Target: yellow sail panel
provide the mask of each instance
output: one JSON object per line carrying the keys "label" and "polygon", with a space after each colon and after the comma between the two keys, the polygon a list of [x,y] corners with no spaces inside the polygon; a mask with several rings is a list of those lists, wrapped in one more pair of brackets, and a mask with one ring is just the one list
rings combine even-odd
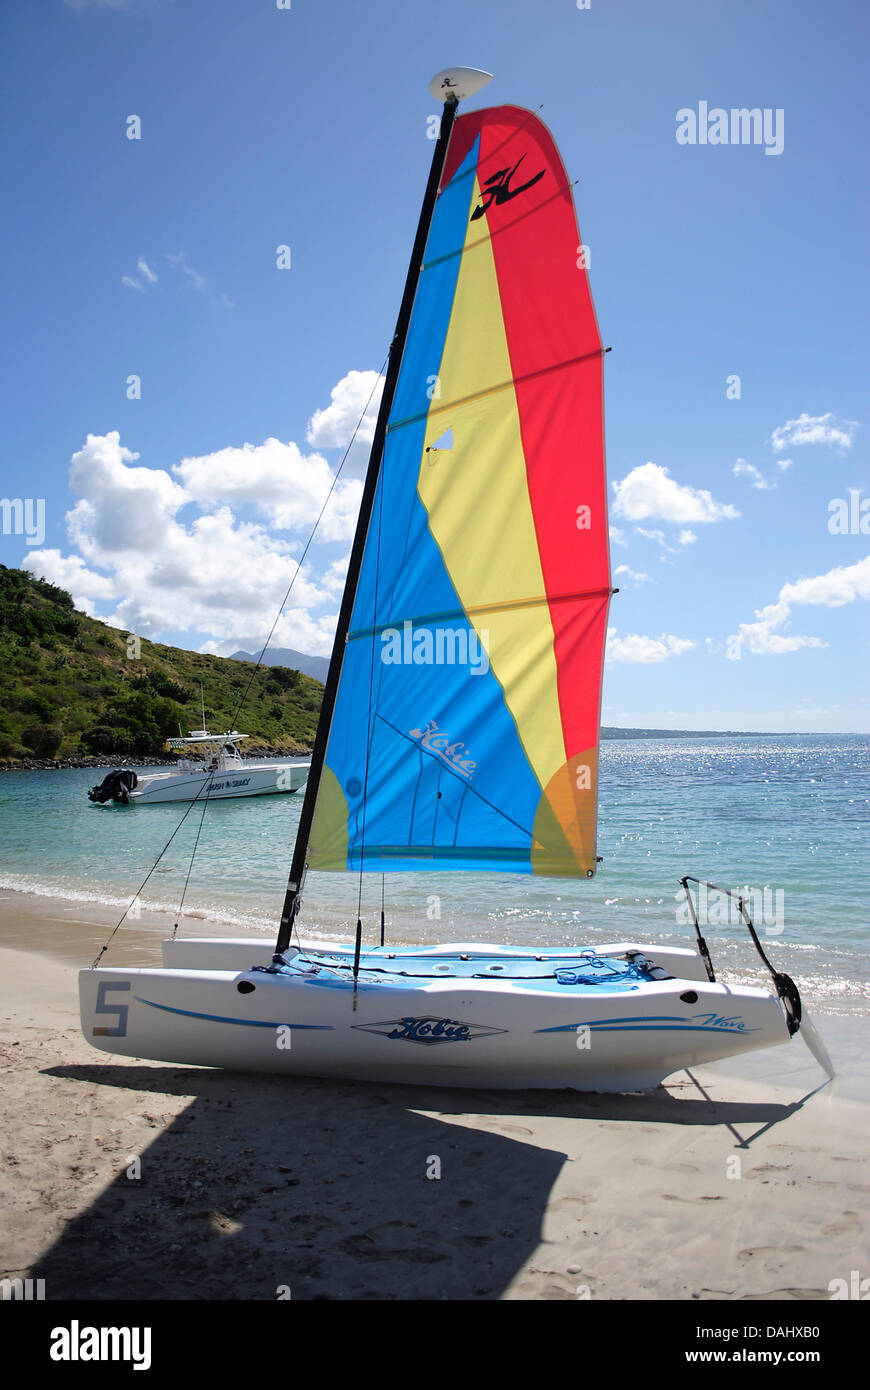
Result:
{"label": "yellow sail panel", "polygon": [[[490,238],[481,234],[481,222],[470,221],[438,378],[439,396],[434,398],[418,480],[418,491],[453,586],[489,654],[491,668],[502,687],[526,754],[543,788],[565,760],[551,622],[529,496],[519,418]],[[453,449],[430,451],[427,447],[450,429]],[[473,205],[481,198],[475,179]]]}

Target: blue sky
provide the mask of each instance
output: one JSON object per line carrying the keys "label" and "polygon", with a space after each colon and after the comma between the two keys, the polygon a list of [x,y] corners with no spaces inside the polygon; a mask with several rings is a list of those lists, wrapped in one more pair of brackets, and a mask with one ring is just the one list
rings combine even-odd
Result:
{"label": "blue sky", "polygon": [[[0,535],[0,563],[26,566],[66,586],[87,611],[166,642],[224,652],[267,632],[351,427],[371,389],[389,343],[431,153],[429,77],[454,60],[488,68],[496,79],[473,104],[511,102],[542,109],[572,176],[599,320],[607,344],[606,425],[616,583],[602,717],[608,724],[770,730],[869,731],[870,515],[861,534],[860,500],[870,497],[867,457],[867,7],[858,1],[593,0],[585,11],[572,0],[294,0],[288,11],[267,0],[45,0],[2,9],[4,170],[2,392],[4,497],[45,499],[45,533]],[[358,447],[276,635],[280,645],[328,653],[364,458]],[[781,110],[782,151],[768,155],[763,144],[678,144],[677,111],[709,107]],[[852,489],[857,525],[833,535],[830,506]],[[276,268],[277,246],[291,247],[291,269]],[[127,139],[129,116],[141,117],[141,140]],[[127,399],[130,376],[141,378],[141,399]],[[740,399],[727,396],[730,376],[740,376]]]}

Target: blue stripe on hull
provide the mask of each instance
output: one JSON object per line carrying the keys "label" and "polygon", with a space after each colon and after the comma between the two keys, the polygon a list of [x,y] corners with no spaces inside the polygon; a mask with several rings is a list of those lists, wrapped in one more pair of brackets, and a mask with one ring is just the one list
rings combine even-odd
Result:
{"label": "blue stripe on hull", "polygon": [[597,1032],[624,1031],[699,1031],[718,1035],[747,1036],[750,1032],[761,1031],[757,1028],[736,1028],[724,1027],[711,1024],[701,1025],[686,1023],[676,1018],[660,1022],[650,1022],[643,1018],[637,1020],[621,1023],[613,1019],[590,1021],[535,1030],[538,1033],[573,1032],[580,1028],[589,1028]]}
{"label": "blue stripe on hull", "polygon": [[157,1009],[207,1021],[247,1026],[268,1028],[289,1027],[296,1030],[321,1031],[334,1031],[331,1025],[305,1025],[289,1023],[285,1020],[280,1022],[260,1021],[218,1016],[179,1008],[161,1004],[143,998],[139,996],[133,996],[137,1001]]}

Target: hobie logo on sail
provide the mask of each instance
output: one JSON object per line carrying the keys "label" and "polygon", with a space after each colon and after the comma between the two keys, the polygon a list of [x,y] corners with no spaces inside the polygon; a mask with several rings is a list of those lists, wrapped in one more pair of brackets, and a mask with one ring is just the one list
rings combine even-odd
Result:
{"label": "hobie logo on sail", "polygon": [[471,215],[471,220],[476,220],[483,216],[494,201],[497,206],[511,200],[531,187],[540,180],[545,171],[541,170],[523,184],[515,188],[510,188],[510,181],[525,156],[523,154],[512,168],[501,170],[485,181],[482,201]]}
{"label": "hobie logo on sail", "polygon": [[428,1046],[453,1042],[462,1042],[506,1032],[508,1030],[471,1024],[456,1020],[427,1016],[423,1017],[409,1017],[367,1025],[354,1025],[358,1030],[375,1033],[392,1040],[403,1040]]}
{"label": "hobie logo on sail", "polygon": [[463,742],[450,743],[448,736],[439,730],[437,723],[433,720],[428,723],[424,729],[414,729],[409,732],[411,737],[419,740],[421,747],[431,752],[454,770],[469,779],[478,765],[467,756],[468,751]]}

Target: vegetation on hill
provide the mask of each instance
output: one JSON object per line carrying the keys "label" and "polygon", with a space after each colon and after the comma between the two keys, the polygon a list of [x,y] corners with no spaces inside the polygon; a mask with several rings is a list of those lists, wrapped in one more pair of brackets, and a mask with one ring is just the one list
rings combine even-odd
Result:
{"label": "vegetation on hill", "polygon": [[[313,744],[323,687],[319,681],[283,667],[254,668],[253,664],[174,648],[135,637],[77,611],[69,593],[23,571],[0,566],[0,758],[72,758],[83,755],[124,754],[145,756],[159,754],[166,739],[201,726],[200,683],[203,689],[207,727],[215,733],[237,727],[253,736],[242,748],[297,752]],[[241,712],[237,709],[252,676],[253,680]]]}

